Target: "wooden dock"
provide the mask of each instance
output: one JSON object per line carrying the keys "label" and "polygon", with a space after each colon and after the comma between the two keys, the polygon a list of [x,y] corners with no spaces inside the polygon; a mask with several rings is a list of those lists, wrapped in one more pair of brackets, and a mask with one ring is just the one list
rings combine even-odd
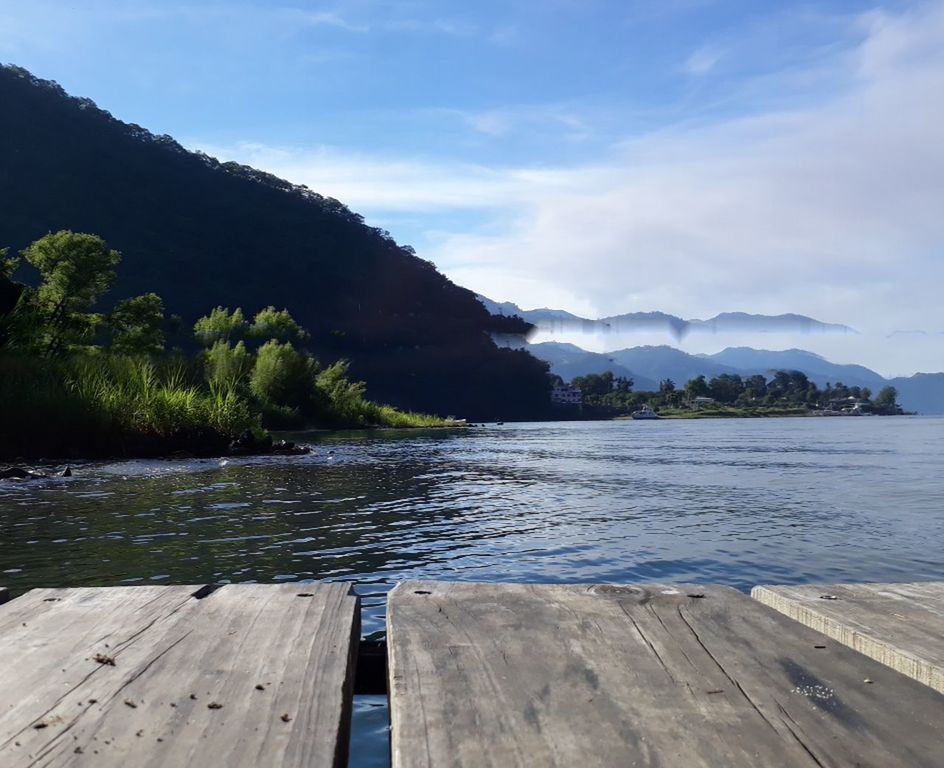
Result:
{"label": "wooden dock", "polygon": [[344,584],[311,585],[230,585],[218,589],[190,587],[127,587],[96,589],[36,589],[0,608],[0,764],[8,768],[37,766],[346,766],[356,643],[359,633],[359,602]]}
{"label": "wooden dock", "polygon": [[676,766],[683,768],[730,766],[874,766],[878,768],[941,767],[944,756],[940,732],[944,719],[944,696],[728,588],[690,585],[572,586],[406,582],[395,587],[387,604],[393,768],[444,766]]}
{"label": "wooden dock", "polygon": [[758,586],[752,592],[753,597],[794,619],[944,694],[944,583],[914,583],[910,584],[844,584],[812,586]]}
{"label": "wooden dock", "polygon": [[[732,589],[716,586],[653,584],[639,586],[484,584],[409,581],[389,593],[387,649],[393,768],[557,766],[656,766],[667,768],[786,766],[941,767],[944,763],[944,695],[845,645],[850,630],[838,641]],[[359,605],[346,584],[316,584],[36,589],[0,608],[0,765],[12,768],[42,766],[344,766],[346,758],[358,652]],[[943,617],[914,619],[922,598],[944,593],[944,584],[763,588],[784,603],[819,600],[845,628],[870,611],[872,635],[886,634],[894,648],[941,650]]]}

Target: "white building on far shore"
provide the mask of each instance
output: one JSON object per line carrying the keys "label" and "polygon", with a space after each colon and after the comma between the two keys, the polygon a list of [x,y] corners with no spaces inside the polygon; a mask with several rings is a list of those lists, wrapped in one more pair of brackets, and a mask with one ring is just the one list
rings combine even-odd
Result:
{"label": "white building on far shore", "polygon": [[555,404],[566,405],[582,405],[583,397],[582,392],[579,388],[568,385],[558,385],[553,388],[551,394],[551,402]]}

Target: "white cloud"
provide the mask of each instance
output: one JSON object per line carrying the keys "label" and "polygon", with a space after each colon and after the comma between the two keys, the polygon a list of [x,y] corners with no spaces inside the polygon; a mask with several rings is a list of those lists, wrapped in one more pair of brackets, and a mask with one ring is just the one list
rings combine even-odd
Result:
{"label": "white cloud", "polygon": [[[833,65],[842,75],[843,87],[817,103],[709,124],[684,125],[625,139],[597,163],[544,169],[498,169],[418,159],[390,159],[330,151],[296,152],[246,145],[228,153],[339,198],[374,219],[393,213],[459,211],[480,216],[479,225],[427,232],[423,253],[459,283],[500,300],[513,300],[523,306],[557,305],[586,315],[657,309],[687,316],[710,316],[719,311],[799,312],[861,328],[871,340],[899,328],[933,328],[940,325],[940,285],[944,284],[944,146],[939,137],[944,114],[944,7],[939,3],[905,15],[870,14],[860,19],[864,37],[858,45],[837,55]],[[498,111],[480,115],[475,129],[500,136],[514,116]],[[868,363],[881,367],[881,356],[899,372],[908,364],[899,356],[876,349]],[[939,368],[941,363],[908,358],[914,368]]]}
{"label": "white cloud", "polygon": [[716,47],[710,45],[701,47],[692,52],[685,62],[684,67],[685,71],[692,75],[699,76],[707,74],[713,70],[724,54],[722,50]]}

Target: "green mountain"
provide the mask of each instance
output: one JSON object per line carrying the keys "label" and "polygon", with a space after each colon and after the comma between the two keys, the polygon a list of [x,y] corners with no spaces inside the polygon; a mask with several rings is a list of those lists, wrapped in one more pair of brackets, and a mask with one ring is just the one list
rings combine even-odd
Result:
{"label": "green mountain", "polygon": [[[63,229],[99,234],[124,255],[117,284],[109,295],[111,301],[151,291],[162,296],[168,311],[191,323],[216,305],[239,306],[250,312],[269,304],[287,308],[312,333],[311,351],[327,360],[351,358],[353,376],[367,381],[370,398],[397,406],[474,418],[522,418],[540,415],[547,399],[546,366],[525,352],[495,347],[490,332],[526,332],[528,325],[513,318],[492,318],[471,292],[453,284],[409,248],[399,246],[387,232],[372,227],[338,201],[254,169],[185,150],[169,136],[155,136],[140,126],[122,123],[87,99],[72,98],[53,82],[39,80],[21,68],[0,66],[0,244],[19,250],[47,232]],[[17,277],[29,282],[31,277],[25,270]]]}

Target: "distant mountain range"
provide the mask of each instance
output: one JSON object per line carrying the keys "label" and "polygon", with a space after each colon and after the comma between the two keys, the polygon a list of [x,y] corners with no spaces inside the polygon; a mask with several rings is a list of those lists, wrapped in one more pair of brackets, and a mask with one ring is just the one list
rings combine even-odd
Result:
{"label": "distant mountain range", "polygon": [[824,322],[799,314],[766,315],[737,312],[724,312],[706,320],[682,318],[662,312],[636,312],[593,319],[583,318],[563,310],[544,308],[524,310],[512,302],[496,302],[478,294],[477,299],[494,315],[518,316],[545,332],[622,333],[665,332],[680,340],[691,333],[723,334],[728,333],[857,334],[855,330],[845,325]]}
{"label": "distant mountain range", "polygon": [[725,373],[745,376],[759,374],[768,375],[777,370],[800,370],[820,387],[829,382],[870,388],[876,394],[884,386],[894,386],[899,394],[899,401],[905,409],[923,414],[944,414],[944,373],[920,373],[913,376],[888,379],[866,367],[833,363],[816,354],[798,349],[772,351],[733,346],[711,355],[694,355],[669,346],[642,346],[602,353],[589,352],[574,345],[554,342],[525,345],[533,355],[549,363],[552,372],[567,380],[582,375],[610,370],[616,375],[634,378],[636,390],[649,391],[657,389],[659,380],[670,379],[679,387],[701,374],[709,378]]}

